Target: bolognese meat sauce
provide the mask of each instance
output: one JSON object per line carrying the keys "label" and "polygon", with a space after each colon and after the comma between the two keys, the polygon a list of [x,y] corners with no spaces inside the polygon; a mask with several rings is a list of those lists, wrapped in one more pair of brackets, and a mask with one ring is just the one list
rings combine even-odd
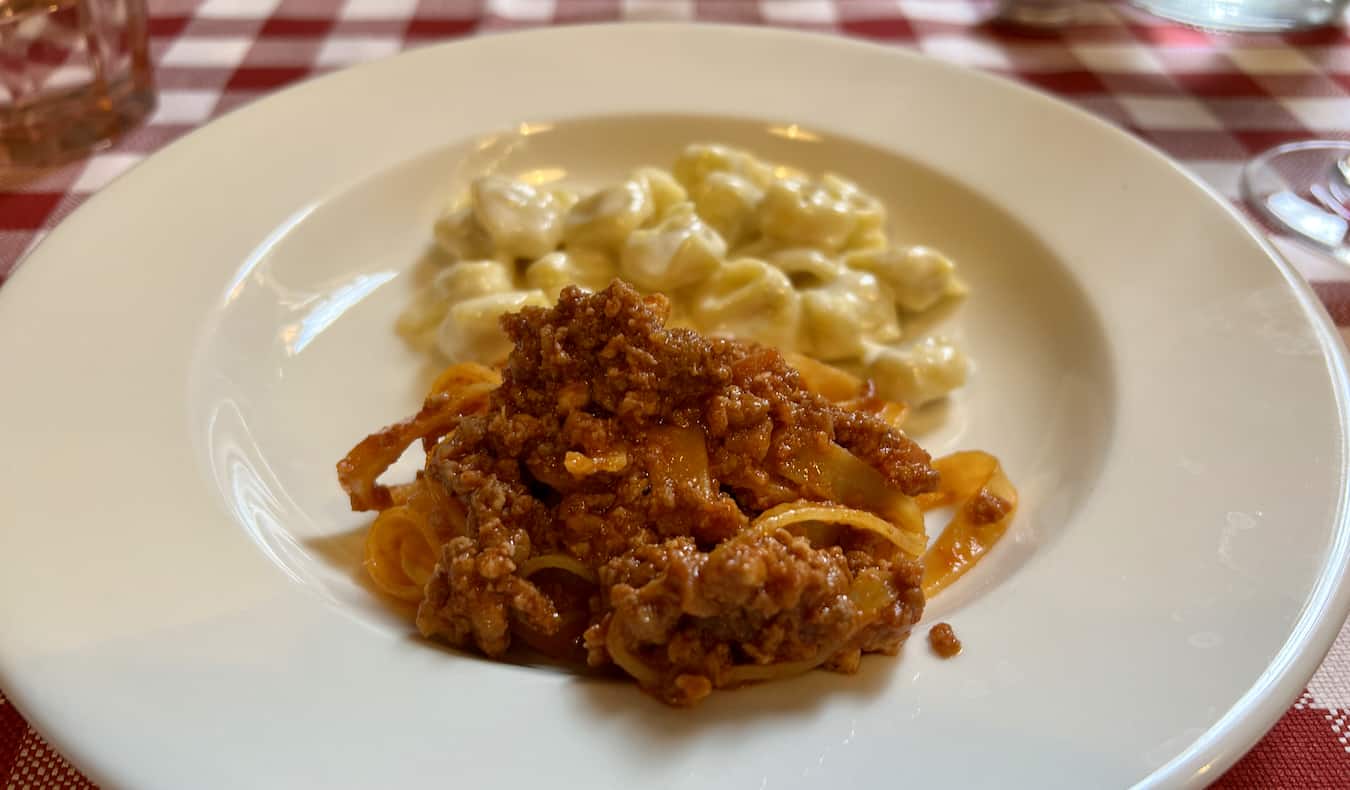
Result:
{"label": "bolognese meat sauce", "polygon": [[[844,409],[806,390],[798,374],[776,351],[758,345],[666,327],[668,302],[617,282],[598,294],[567,288],[555,308],[528,308],[502,320],[514,347],[485,411],[465,417],[429,454],[425,477],[464,507],[463,532],[444,543],[416,619],[423,634],[500,656],[514,637],[560,655],[583,655],[593,667],[617,664],[668,704],[690,705],[717,687],[767,679],[817,666],[853,672],[863,652],[895,653],[920,617],[924,606],[919,562],[872,533],[846,530],[765,531],[752,526],[757,515],[778,504],[838,497],[811,469],[832,448],[863,464],[880,484],[909,497],[934,490],[938,481],[926,452],[877,416]],[[521,572],[533,558],[561,556],[587,573],[546,570],[527,577]]]}

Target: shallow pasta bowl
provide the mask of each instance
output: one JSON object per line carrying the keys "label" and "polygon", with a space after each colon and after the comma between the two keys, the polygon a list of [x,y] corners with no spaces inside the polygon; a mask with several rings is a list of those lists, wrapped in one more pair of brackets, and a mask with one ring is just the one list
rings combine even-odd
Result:
{"label": "shallow pasta bowl", "polygon": [[[30,720],[97,781],[121,787],[412,786],[440,776],[469,787],[553,786],[786,787],[833,781],[939,781],[952,786],[1203,785],[1239,757],[1289,705],[1319,662],[1347,613],[1346,366],[1333,330],[1307,287],[1231,209],[1157,153],[1087,115],[1007,82],[873,45],[761,29],[641,26],[567,29],[487,38],[429,48],[308,83],[251,105],[173,144],[91,199],[39,247],[0,293],[0,355],[6,370],[0,444],[0,684]],[[941,248],[958,260],[972,289],[958,328],[978,369],[925,442],[935,453],[974,445],[998,454],[1024,498],[1013,530],[988,560],[932,602],[929,619],[953,622],[968,649],[943,663],[914,640],[898,659],[868,658],[858,676],[822,674],[715,695],[694,711],[669,711],[622,683],[485,660],[425,644],[359,581],[361,517],[347,513],[332,465],[357,438],[414,407],[425,372],[391,330],[436,213],[474,174],[557,167],[579,182],[604,182],[638,164],[664,163],[690,139],[729,141],[799,167],[851,174],[890,206],[892,236]]]}

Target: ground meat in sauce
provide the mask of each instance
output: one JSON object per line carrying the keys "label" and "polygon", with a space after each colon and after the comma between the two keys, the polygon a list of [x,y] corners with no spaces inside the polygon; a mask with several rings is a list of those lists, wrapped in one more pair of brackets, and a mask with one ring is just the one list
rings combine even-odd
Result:
{"label": "ground meat in sauce", "polygon": [[[486,414],[467,417],[430,453],[426,475],[466,507],[465,534],[447,542],[416,619],[422,633],[498,656],[523,632],[531,644],[563,634],[597,667],[610,665],[612,640],[650,669],[645,688],[669,704],[691,705],[712,689],[737,683],[736,667],[797,662],[853,672],[863,652],[895,653],[923,612],[922,567],[866,533],[824,547],[782,530],[772,535],[748,528],[756,514],[775,505],[813,496],[782,473],[780,463],[796,449],[838,443],[908,495],[934,490],[937,480],[926,452],[877,417],[842,409],[805,390],[797,373],[771,348],[664,327],[669,304],[618,282],[598,294],[567,288],[554,309],[528,308],[502,320],[514,347]],[[587,596],[589,612],[559,612],[557,600],[517,572],[528,559],[545,554],[566,554],[594,570],[599,581]],[[863,604],[849,593],[861,579],[886,593],[881,603]]]}
{"label": "ground meat in sauce", "polygon": [[997,522],[1005,516],[1011,508],[1011,503],[989,492],[982,489],[970,501],[967,506],[970,510],[974,524],[988,524]]}
{"label": "ground meat in sauce", "polygon": [[930,646],[941,658],[950,658],[960,653],[962,649],[962,645],[951,626],[946,622],[935,624],[929,631],[928,637]]}

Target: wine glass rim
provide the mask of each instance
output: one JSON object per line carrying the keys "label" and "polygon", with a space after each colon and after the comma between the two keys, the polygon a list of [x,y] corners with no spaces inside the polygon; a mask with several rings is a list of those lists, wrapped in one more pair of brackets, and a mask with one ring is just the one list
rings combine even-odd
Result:
{"label": "wine glass rim", "polygon": [[1313,139],[1287,143],[1275,146],[1252,158],[1243,166],[1239,180],[1240,199],[1245,207],[1256,214],[1267,231],[1287,236],[1295,241],[1332,256],[1336,260],[1346,263],[1338,252],[1338,246],[1327,242],[1301,231],[1270,207],[1254,185],[1258,171],[1277,157],[1285,154],[1313,150],[1346,152],[1344,157],[1337,155],[1337,162],[1329,167],[1332,173],[1350,181],[1350,168],[1345,165],[1350,159],[1350,141]]}
{"label": "wine glass rim", "polygon": [[1250,171],[1255,166],[1277,155],[1291,152],[1322,149],[1342,149],[1350,152],[1350,140],[1312,139],[1281,144],[1270,148],[1251,158],[1244,167],[1244,171]]}

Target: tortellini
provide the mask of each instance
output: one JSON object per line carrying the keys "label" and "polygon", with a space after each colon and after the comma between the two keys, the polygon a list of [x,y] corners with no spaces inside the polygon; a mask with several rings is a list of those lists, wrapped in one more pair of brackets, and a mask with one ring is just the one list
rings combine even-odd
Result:
{"label": "tortellini", "polygon": [[655,208],[647,182],[642,179],[631,179],[618,185],[601,190],[577,203],[567,217],[565,233],[566,242],[570,246],[590,247],[607,251],[617,251],[629,236],[653,216]]}
{"label": "tortellini", "polygon": [[443,262],[399,320],[398,328],[417,348],[435,348],[455,361],[496,362],[509,348],[498,324],[501,314],[527,306],[551,304],[568,284],[597,291],[619,276],[645,292],[663,292],[672,302],[673,321],[708,332],[745,338],[845,366],[873,380],[882,396],[919,404],[941,397],[964,382],[969,363],[949,339],[927,338],[898,347],[938,306],[966,293],[952,261],[930,247],[893,245],[886,235],[886,214],[882,203],[853,182],[829,172],[817,178],[725,145],[696,144],[686,147],[669,169],[640,167],[619,182],[582,194],[528,174],[518,179],[495,173],[472,182],[465,201],[437,219],[433,234]]}
{"label": "tortellini", "polygon": [[500,317],[528,306],[547,307],[553,303],[540,290],[512,290],[474,297],[457,303],[450,307],[437,333],[437,346],[450,359],[476,359],[491,363],[504,359],[511,349],[511,343],[500,326]]}
{"label": "tortellini", "polygon": [[911,313],[918,313],[929,309],[945,298],[965,295],[966,287],[956,276],[954,264],[939,252],[922,246],[903,249],[896,248],[855,252],[845,257],[845,263],[852,268],[872,272],[891,288],[897,307]]}
{"label": "tortellini", "polygon": [[657,218],[663,218],[676,206],[688,200],[688,193],[672,174],[658,168],[650,167],[640,169],[634,173],[633,178],[644,186],[651,199],[654,213]]}
{"label": "tortellini", "polygon": [[758,207],[758,219],[762,233],[768,239],[784,245],[815,247],[827,252],[838,252],[847,248],[851,240],[879,229],[884,221],[884,215],[879,202],[842,178],[828,175],[818,182],[795,178],[779,180],[770,185]]}
{"label": "tortellini", "polygon": [[705,331],[748,339],[780,348],[794,347],[800,319],[802,297],[783,272],[763,261],[747,258],[729,262],[715,271],[699,289],[693,300],[691,314],[698,326]]}
{"label": "tortellini", "polygon": [[907,349],[881,347],[867,368],[867,374],[877,387],[877,394],[883,398],[921,405],[941,397],[964,384],[969,366],[964,354],[952,343],[946,339],[929,337]]}
{"label": "tortellini", "polygon": [[530,288],[543,291],[552,302],[556,301],[563,288],[569,285],[576,285],[588,291],[598,291],[607,286],[616,276],[616,266],[609,256],[600,252],[583,248],[552,252],[529,264],[525,269],[524,278]]}
{"label": "tortellini", "polygon": [[436,275],[432,282],[433,291],[447,307],[460,301],[499,292],[508,291],[514,288],[512,273],[506,264],[493,260],[464,261],[443,270]]}
{"label": "tortellini", "polygon": [[495,260],[461,262],[443,269],[432,279],[430,287],[399,317],[398,329],[415,347],[424,348],[436,344],[437,327],[443,322],[450,307],[458,302],[480,296],[510,290],[514,287],[510,268]]}
{"label": "tortellini", "polygon": [[835,259],[816,249],[799,247],[780,250],[769,255],[768,261],[789,276],[795,286],[802,288],[818,285],[829,285],[844,272],[844,267]]}
{"label": "tortellini", "polygon": [[901,333],[896,313],[889,294],[885,292],[875,276],[865,272],[845,270],[825,286],[806,290],[802,294],[806,327],[812,340],[807,352],[824,361],[846,360],[861,357],[865,350],[865,342],[888,343],[899,339]]}
{"label": "tortellini", "polygon": [[854,231],[858,223],[846,202],[817,185],[797,180],[784,180],[772,184],[766,191],[758,209],[758,218],[762,232],[769,239],[779,244],[799,246],[817,247],[827,252],[838,252]]}
{"label": "tortellini", "polygon": [[720,233],[729,245],[737,245],[753,235],[758,229],[757,209],[763,197],[763,190],[749,179],[731,172],[716,171],[707,174],[693,189],[693,199],[698,213],[706,222]]}
{"label": "tortellini", "polygon": [[727,250],[724,239],[699,218],[692,203],[685,202],[673,207],[665,218],[653,227],[634,231],[625,242],[620,263],[620,275],[641,290],[668,292],[702,282],[722,266]]}
{"label": "tortellini", "polygon": [[525,183],[500,176],[487,176],[474,182],[472,189],[473,214],[477,223],[490,238],[498,254],[508,258],[536,258],[556,249],[562,237],[564,215],[570,202],[566,196],[537,188]]}
{"label": "tortellini", "polygon": [[721,145],[696,143],[687,146],[674,162],[673,175],[690,192],[697,192],[698,188],[712,173],[730,173],[741,177],[762,190],[775,181],[774,168],[747,152]]}
{"label": "tortellini", "polygon": [[886,218],[884,206],[878,199],[860,189],[856,184],[833,173],[826,173],[821,180],[822,186],[828,193],[845,202],[855,219],[855,229],[849,240],[845,243],[846,249],[868,249],[886,245],[884,227]]}
{"label": "tortellini", "polygon": [[492,239],[478,223],[471,206],[464,206],[443,215],[434,225],[434,235],[437,245],[449,256],[458,260],[491,257],[493,252]]}

